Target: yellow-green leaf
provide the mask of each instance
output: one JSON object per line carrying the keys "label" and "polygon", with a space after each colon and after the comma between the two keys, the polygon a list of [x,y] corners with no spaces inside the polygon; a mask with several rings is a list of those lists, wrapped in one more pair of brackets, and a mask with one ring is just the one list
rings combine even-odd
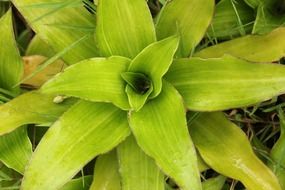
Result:
{"label": "yellow-green leaf", "polygon": [[32,145],[28,137],[27,130],[26,132],[26,127],[22,127],[8,134],[1,136],[0,137],[0,161],[4,163],[7,167],[11,168],[22,174],[23,174],[26,166],[32,154]]}
{"label": "yellow-green leaf", "polygon": [[119,145],[117,149],[120,169],[119,169],[122,180],[121,179],[122,186],[122,190],[164,190],[164,176],[156,164],[153,159],[146,155],[137,144],[133,136],[129,136],[126,140]]}
{"label": "yellow-green leaf", "polygon": [[21,57],[17,48],[16,42],[14,38],[14,34],[12,20],[12,13],[10,9],[5,15],[1,17],[0,22],[0,35],[1,33],[0,40],[0,88],[1,88],[17,93],[19,92],[19,88],[13,86],[19,82],[22,76],[23,72],[23,66]]}
{"label": "yellow-green leaf", "polygon": [[62,113],[66,111],[75,101],[75,99],[67,99],[62,102],[58,104],[53,102],[55,96],[47,95],[42,94],[36,91],[31,92],[27,93],[21,95],[7,103],[0,106],[0,135],[10,132],[19,127],[26,124],[41,124],[46,123],[53,122],[58,119],[58,117],[62,115]]}
{"label": "yellow-green leaf", "polygon": [[54,94],[61,94],[65,95],[78,97],[87,100],[99,102],[110,102],[119,107],[125,110],[129,108],[128,100],[127,96],[125,92],[125,87],[126,83],[124,81],[121,77],[121,73],[126,71],[129,65],[130,60],[126,58],[117,56],[113,56],[109,58],[96,58],[85,60],[69,67],[63,72],[53,78],[42,86],[41,92],[45,93]]}
{"label": "yellow-green leaf", "polygon": [[202,157],[209,166],[216,171],[224,175],[240,181],[245,185],[246,189],[251,190],[281,190],[281,188],[276,177],[272,172],[254,153],[246,136],[240,128],[226,119],[222,112],[213,112],[211,113],[203,113],[196,115],[196,118],[189,123],[189,128],[191,136],[195,145],[198,149]]}
{"label": "yellow-green leaf", "polygon": [[51,190],[58,189],[74,176],[86,164],[96,156],[109,151],[126,138],[130,133],[127,120],[127,113],[110,104],[80,101],[62,115],[60,119],[51,126],[37,147],[24,174],[24,178],[22,184],[22,190],[40,190],[38,189]]}
{"label": "yellow-green leaf", "polygon": [[138,144],[146,154],[153,158],[162,170],[166,174],[175,180],[182,190],[202,190],[200,179],[200,176],[197,161],[197,157],[194,146],[188,133],[186,123],[186,116],[182,98],[172,86],[166,82],[164,82],[162,91],[159,96],[145,104],[138,112],[131,112],[129,118],[130,126]]}
{"label": "yellow-green leaf", "polygon": [[121,190],[121,185],[120,181],[119,168],[117,156],[115,150],[114,150],[110,152],[99,156],[96,160],[94,172],[93,181],[89,190],[117,190]]}
{"label": "yellow-green leaf", "polygon": [[154,27],[151,15],[149,9],[147,5],[147,1],[143,0],[132,0],[131,2],[128,0],[99,0],[98,4],[97,13],[96,39],[101,55],[104,56],[118,55],[131,58],[135,57],[138,53],[148,45],[156,40]]}
{"label": "yellow-green leaf", "polygon": [[158,39],[160,40],[173,35],[177,34],[181,36],[181,41],[180,45],[178,49],[177,56],[182,57],[188,57],[195,47],[200,41],[203,37],[210,23],[214,13],[214,9],[215,1],[213,0],[174,0],[170,1],[167,1],[160,13],[157,19],[156,30]]}
{"label": "yellow-green leaf", "polygon": [[192,110],[207,111],[221,110],[249,106],[270,99],[285,92],[285,66],[276,64],[253,63],[240,59],[229,56],[225,56],[221,58],[202,59],[198,58],[182,59],[177,60],[172,66],[166,76],[166,80],[173,84],[183,97],[184,100],[187,107]]}
{"label": "yellow-green leaf", "polygon": [[82,0],[12,0],[13,3],[25,18],[29,24],[41,39],[45,41],[50,46],[53,48],[54,52],[59,52],[74,43],[74,42],[87,35],[89,36],[64,55],[63,58],[67,64],[72,64],[87,58],[93,57],[97,55],[96,44],[95,45],[93,34],[95,30],[95,15],[90,14],[83,6]]}
{"label": "yellow-green leaf", "polygon": [[219,175],[221,176],[219,176],[212,178],[208,179],[202,183],[203,190],[221,190],[223,187],[225,183],[226,179],[226,177]]}
{"label": "yellow-green leaf", "polygon": [[270,33],[266,35],[249,35],[244,37],[238,38],[213,46],[209,47],[198,52],[194,55],[195,57],[208,58],[216,58],[221,57],[226,54],[228,54],[244,59],[254,62],[270,62],[277,61],[285,55],[285,28],[280,28],[276,29]]}

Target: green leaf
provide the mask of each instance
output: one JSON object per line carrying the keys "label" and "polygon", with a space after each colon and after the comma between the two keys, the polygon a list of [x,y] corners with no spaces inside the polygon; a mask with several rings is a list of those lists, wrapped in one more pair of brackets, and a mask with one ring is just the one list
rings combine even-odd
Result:
{"label": "green leaf", "polygon": [[68,99],[61,103],[57,104],[53,102],[54,96],[46,95],[40,93],[36,91],[34,91],[27,93],[23,94],[9,102],[0,106],[0,135],[10,132],[19,127],[26,124],[41,124],[46,123],[53,122],[58,119],[58,117],[62,115],[62,113],[66,111],[75,101],[75,99]]}
{"label": "green leaf", "polygon": [[271,62],[280,60],[285,54],[285,28],[279,28],[266,35],[249,35],[244,37],[238,38],[213,46],[207,48],[195,54],[194,56],[204,58],[212,58],[221,57],[226,54],[228,54],[244,59],[254,62]]}
{"label": "green leaf", "polygon": [[47,132],[40,142],[35,152],[32,157],[28,166],[25,172],[22,184],[22,190],[40,190],[38,189],[52,190],[57,189],[63,185],[75,175],[86,164],[96,156],[110,150],[116,146],[127,137],[130,133],[128,125],[126,112],[122,111],[110,104],[80,101],[67,111],[62,116]]}
{"label": "green leaf", "polygon": [[203,37],[210,23],[214,13],[214,9],[215,1],[213,0],[174,0],[172,1],[167,1],[159,15],[157,19],[156,30],[158,39],[160,40],[175,34],[179,34],[181,37],[181,42],[176,56],[183,57],[188,57],[195,47],[200,41]]}
{"label": "green leaf", "polygon": [[247,4],[253,8],[256,8],[263,3],[267,1],[264,0],[244,0]]}
{"label": "green leaf", "polygon": [[232,0],[222,0],[216,5],[215,10],[215,14],[207,33],[211,38],[231,39],[233,37],[244,35],[252,30],[253,23],[255,19],[255,14],[253,9],[252,9],[246,4],[241,0],[236,1]]}
{"label": "green leaf", "polygon": [[23,127],[16,130],[11,133],[1,136],[0,137],[0,161],[10,168],[11,168],[22,174],[24,173],[25,167],[27,164],[31,156],[32,152],[32,145],[28,137],[28,135],[25,126],[23,129]]}
{"label": "green leaf", "polygon": [[256,21],[255,19],[254,27],[252,33],[259,34],[265,34],[270,32],[274,29],[283,26],[284,28],[285,24],[285,16],[283,12],[284,12],[285,5],[283,0],[273,0],[275,1],[273,1],[267,5],[260,5],[257,10]]}
{"label": "green leaf", "polygon": [[114,150],[110,152],[99,156],[96,160],[92,185],[91,186],[89,190],[102,190],[100,189],[109,190],[121,190],[120,178],[119,171],[119,167],[116,152],[115,150]]}
{"label": "green leaf", "polygon": [[283,190],[285,187],[285,117],[284,113],[282,109],[279,109],[279,114],[278,114],[280,121],[280,127],[281,133],[279,138],[271,150],[270,156],[272,159],[273,163],[271,162],[268,163],[269,166],[275,174],[279,180],[280,184]]}
{"label": "green leaf", "polygon": [[118,155],[120,166],[120,172],[122,180],[122,190],[164,190],[164,176],[156,164],[153,159],[146,155],[137,144],[133,136],[129,136],[126,140],[119,145],[117,149],[118,151]]}
{"label": "green leaf", "polygon": [[172,66],[166,76],[167,80],[176,87],[183,97],[187,108],[194,110],[205,111],[224,110],[233,108],[249,106],[272,98],[273,97],[285,93],[285,66],[274,64],[255,64],[236,58],[229,56],[225,56],[221,58],[209,59],[191,58],[193,59],[181,59],[176,61]]}
{"label": "green leaf", "polygon": [[128,0],[114,0],[110,1],[106,0],[100,0],[98,4],[97,13],[97,18],[96,39],[98,46],[100,50],[101,56],[105,56],[118,55],[131,58],[135,57],[140,51],[150,44],[156,40],[154,27],[151,15],[149,9],[145,0],[132,0],[131,4]]}
{"label": "green leaf", "polygon": [[155,160],[158,165],[164,172],[175,180],[182,190],[201,190],[200,178],[197,161],[197,156],[186,126],[186,116],[181,96],[178,93],[170,84],[164,82],[162,91],[158,97],[149,101],[139,112],[130,112],[129,120],[130,126],[138,144],[146,154],[155,159]]}
{"label": "green leaf", "polygon": [[88,190],[91,184],[92,180],[92,176],[85,176],[83,177],[82,177],[74,179],[71,180],[67,183],[61,188],[58,190]]}
{"label": "green leaf", "polygon": [[47,57],[51,57],[55,54],[54,52],[48,44],[43,40],[38,36],[40,35],[35,35],[31,41],[30,42],[27,48],[25,55],[41,55]]}
{"label": "green leaf", "polygon": [[227,120],[222,112],[214,112],[212,113],[202,113],[196,116],[189,125],[190,134],[196,147],[197,147],[202,157],[208,165],[216,171],[224,175],[238,180],[242,182],[248,190],[281,190],[281,188],[276,177],[269,168],[264,165],[253,152],[249,141],[243,131],[234,124]]}
{"label": "green leaf", "polygon": [[72,64],[87,58],[93,57],[97,55],[96,44],[95,45],[93,34],[95,30],[95,16],[89,13],[83,6],[84,5],[81,0],[18,0],[12,0],[13,3],[24,17],[29,24],[41,39],[51,46],[54,52],[59,52],[66,48],[79,39],[87,35],[90,36],[83,41],[63,56],[64,61],[68,64]]}
{"label": "green leaf", "polygon": [[77,64],[73,65],[69,67],[62,73],[56,76],[41,87],[41,92],[45,93],[54,94],[61,94],[71,96],[79,97],[87,100],[99,102],[111,102],[115,105],[125,110],[129,109],[128,99],[125,90],[125,82],[121,77],[121,73],[126,71],[129,65],[130,60],[123,57],[114,56],[109,58],[96,58],[85,60]]}
{"label": "green leaf", "polygon": [[21,59],[20,54],[17,48],[16,42],[14,38],[14,34],[12,20],[12,13],[10,9],[0,20],[0,35],[1,33],[0,40],[0,88],[3,88],[10,91],[18,93],[19,92],[19,88],[14,88],[14,85],[19,82],[20,78],[22,77],[23,71],[23,64]]}
{"label": "green leaf", "polygon": [[223,187],[225,183],[226,179],[226,177],[219,175],[221,176],[219,176],[212,178],[208,179],[202,183],[203,190],[221,190]]}
{"label": "green leaf", "polygon": [[128,71],[130,72],[141,73],[147,76],[151,80],[153,87],[153,91],[151,95],[149,96],[152,98],[158,96],[161,91],[162,87],[162,78],[169,68],[172,62],[173,58],[174,55],[178,47],[179,43],[179,39],[177,36],[173,36],[166,39],[153,43],[147,47],[140,53],[134,58],[130,64]]}

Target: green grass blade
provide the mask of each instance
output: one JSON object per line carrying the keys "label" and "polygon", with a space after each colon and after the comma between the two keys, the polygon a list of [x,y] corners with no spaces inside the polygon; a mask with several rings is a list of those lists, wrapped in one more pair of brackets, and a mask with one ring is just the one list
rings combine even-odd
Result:
{"label": "green grass blade", "polygon": [[129,65],[130,61],[129,59],[122,57],[114,56],[109,58],[96,58],[85,60],[77,64],[73,65],[69,67],[62,73],[58,75],[49,81],[42,87],[41,92],[45,93],[56,94],[61,94],[71,96],[79,97],[87,100],[99,102],[111,102],[117,106],[125,110],[129,108],[128,100],[127,96],[125,92],[125,83],[121,77],[121,73],[126,71]]}
{"label": "green grass blade", "polygon": [[132,58],[136,56],[139,52],[156,39],[155,35],[155,31],[151,15],[145,0],[132,0],[132,4],[127,0],[114,0],[110,1],[106,0],[100,0],[98,3],[97,14],[97,18],[96,39],[102,56],[106,56],[117,55]]}
{"label": "green grass blade", "polygon": [[[285,25],[285,15],[282,13],[277,13],[278,10],[275,10],[278,8],[274,6],[280,6],[281,12],[282,10],[281,5],[270,5],[270,2],[269,5],[260,5],[257,10],[256,21],[255,19],[254,27],[252,33],[257,34],[265,34],[270,32],[275,29],[279,27],[284,27]],[[283,3],[284,2],[279,0],[279,2]]]}
{"label": "green grass blade", "polygon": [[164,176],[156,164],[153,159],[146,155],[137,144],[133,136],[129,136],[126,140],[119,145],[117,149],[120,167],[119,171],[121,175],[122,181],[121,180],[122,186],[122,190],[129,190],[133,189],[138,190],[164,190]]}
{"label": "green grass blade", "polygon": [[215,14],[211,24],[211,27],[209,27],[207,32],[208,34],[211,38],[226,39],[230,39],[233,37],[239,36],[249,32],[252,30],[253,23],[255,19],[255,15],[254,10],[253,10],[249,7],[242,1],[226,0],[222,0],[216,5],[215,10]]}
{"label": "green grass blade", "polygon": [[127,113],[110,104],[80,101],[62,115],[60,119],[51,126],[37,147],[24,174],[24,178],[22,184],[22,190],[37,190],[41,189],[50,190],[58,189],[74,176],[81,168],[95,157],[100,154],[107,152],[116,146],[127,137],[130,133],[127,120]]}
{"label": "green grass blade", "polygon": [[177,60],[172,66],[166,76],[166,80],[168,81],[176,87],[183,97],[186,105],[190,110],[207,111],[224,110],[232,108],[244,107],[256,104],[263,101],[268,100],[275,96],[285,93],[285,66],[274,64],[266,64],[262,63],[258,64],[249,62],[229,56],[225,56],[221,58],[211,59],[202,59],[198,58]]}
{"label": "green grass blade", "polygon": [[70,107],[75,101],[74,99],[66,99],[63,103],[57,104],[53,102],[55,96],[45,95],[40,93],[36,91],[33,91],[28,93],[23,94],[7,103],[0,106],[0,135],[10,132],[19,127],[26,124],[39,124],[53,122],[58,119],[58,117]]}
{"label": "green grass blade", "polygon": [[[87,38],[63,56],[64,61],[68,64],[72,64],[87,58],[93,57],[97,55],[96,45],[95,44],[93,34],[95,30],[95,16],[89,13],[83,6],[83,2],[78,0],[74,1],[56,0],[12,0],[13,3],[25,18],[29,24],[41,39],[51,46],[55,53],[60,52],[64,49],[68,47],[76,41],[84,36],[88,35],[88,38]],[[85,28],[90,28],[90,30],[85,30]]]}
{"label": "green grass blade", "polygon": [[138,144],[146,154],[153,158],[164,173],[174,179],[181,189],[186,190],[201,190],[201,184],[197,161],[197,157],[194,146],[188,133],[186,125],[186,116],[181,96],[178,93],[171,85],[165,82],[161,94],[156,98],[145,104],[141,110],[137,112],[131,112],[129,120],[130,126]]}
{"label": "green grass blade", "polygon": [[281,28],[283,27],[277,29],[266,35],[250,35],[243,37],[234,39],[205,49],[199,52],[194,55],[195,57],[208,58],[214,58],[221,57],[226,54],[228,54],[244,59],[254,62],[267,62],[278,61],[285,56],[285,28]]}
{"label": "green grass blade", "polygon": [[203,37],[210,23],[214,13],[214,8],[215,0],[175,0],[173,1],[167,1],[160,13],[157,19],[156,30],[158,39],[160,40],[173,35],[178,34],[181,36],[181,42],[176,56],[183,57],[188,57],[195,47],[200,41]]}
{"label": "green grass blade", "polygon": [[242,182],[248,190],[281,190],[281,188],[276,177],[269,168],[267,168],[263,162],[255,155],[247,138],[241,129],[234,124],[227,120],[223,113],[217,112],[213,112],[211,113],[202,113],[189,124],[189,128],[191,136],[195,145],[199,151],[202,157],[208,165],[216,171],[224,175],[238,180]]}
{"label": "green grass blade", "polygon": [[1,136],[0,137],[0,161],[4,163],[7,167],[11,168],[20,173],[23,174],[26,166],[32,154],[32,145],[28,137],[27,130],[26,132],[26,127],[22,127],[8,134]]}
{"label": "green grass blade", "polygon": [[110,152],[99,156],[96,160],[92,185],[91,186],[89,190],[98,190],[102,189],[107,190],[121,190],[121,188],[119,170],[117,155],[115,150],[114,150]]}
{"label": "green grass blade", "polygon": [[23,65],[21,57],[15,41],[13,28],[12,21],[12,13],[10,9],[0,20],[0,35],[1,33],[0,40],[0,87],[13,92],[19,92],[19,88],[14,88],[14,85],[19,82],[22,76],[23,72]]}

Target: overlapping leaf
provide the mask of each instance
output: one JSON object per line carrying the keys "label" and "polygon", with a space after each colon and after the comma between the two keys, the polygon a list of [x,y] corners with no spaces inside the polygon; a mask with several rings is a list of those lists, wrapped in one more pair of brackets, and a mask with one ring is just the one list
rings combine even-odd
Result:
{"label": "overlapping leaf", "polygon": [[10,132],[19,127],[26,124],[36,124],[51,123],[57,120],[59,116],[60,116],[77,100],[73,99],[68,99],[59,104],[54,103],[53,100],[56,96],[46,95],[42,94],[36,91],[34,91],[27,93],[23,94],[9,102],[0,106],[0,121],[1,119],[0,128],[0,135]]}
{"label": "overlapping leaf", "polygon": [[215,0],[175,0],[173,1],[167,1],[160,13],[157,19],[156,28],[157,36],[159,40],[163,39],[170,36],[177,34],[181,36],[181,41],[180,45],[178,49],[177,56],[182,57],[188,57],[195,47],[200,41],[204,35],[206,31],[214,13],[214,8]]}
{"label": "overlapping leaf", "polygon": [[96,41],[100,50],[101,55],[104,56],[118,55],[131,58],[135,57],[139,52],[156,39],[155,34],[154,27],[151,15],[147,5],[147,2],[143,0],[132,0],[131,4],[128,0],[114,0],[110,1],[106,0],[100,0],[98,3],[97,23],[96,34]]}
{"label": "overlapping leaf", "polygon": [[93,34],[95,30],[95,16],[89,13],[83,6],[83,2],[79,0],[12,0],[13,3],[25,18],[29,24],[41,39],[51,46],[55,52],[59,52],[81,38],[87,35],[87,38],[63,56],[64,59],[67,64],[72,64],[84,59],[96,56],[97,54],[96,46],[94,40]]}
{"label": "overlapping leaf", "polygon": [[252,30],[253,23],[255,18],[255,14],[253,10],[246,4],[241,0],[236,1],[230,0],[222,0],[216,5],[215,10],[215,14],[211,23],[210,27],[208,28],[207,35],[208,35],[212,38],[214,38],[229,39],[237,36],[244,35]]}
{"label": "overlapping leaf", "polygon": [[114,56],[109,58],[96,58],[85,60],[79,63],[69,67],[62,73],[58,75],[52,79],[43,86],[41,90],[43,93],[60,94],[71,96],[79,97],[87,100],[96,101],[111,102],[117,106],[123,109],[128,109],[129,107],[127,95],[125,93],[125,82],[121,77],[121,73],[126,71],[129,65],[130,60],[126,58],[117,56]]}
{"label": "overlapping leaf", "polygon": [[131,112],[129,120],[130,126],[139,146],[143,149],[145,153],[153,158],[161,169],[168,175],[174,179],[182,190],[201,190],[201,185],[195,149],[187,131],[184,107],[181,96],[177,92],[171,85],[165,82],[162,91],[158,97],[149,101],[148,103],[144,105],[142,109],[137,112]]}
{"label": "overlapping leaf", "polygon": [[14,37],[12,18],[11,10],[10,9],[0,20],[0,35],[1,33],[0,40],[0,88],[2,88],[16,93],[20,92],[18,87],[14,87],[14,85],[18,83],[22,76],[23,72],[23,66],[22,62]]}
{"label": "overlapping leaf", "polygon": [[130,190],[134,189],[139,190],[147,190],[145,189],[154,190],[164,190],[164,176],[156,164],[153,159],[146,155],[137,144],[133,136],[129,136],[126,140],[119,145],[117,149],[118,151],[118,155],[120,166],[120,172],[122,180],[121,179],[122,186],[122,190]]}
{"label": "overlapping leaf", "polygon": [[281,190],[281,188],[276,177],[269,168],[264,165],[253,152],[250,144],[242,130],[226,119],[223,113],[215,112],[210,113],[201,113],[189,123],[189,128],[191,136],[202,157],[209,166],[218,172],[224,175],[241,181],[248,190]]}
{"label": "overlapping leaf", "polygon": [[32,154],[32,146],[27,134],[26,128],[24,127],[25,128],[20,128],[16,130],[11,133],[1,136],[0,137],[0,161],[4,163],[8,167],[12,168],[18,172],[23,174],[26,166]]}
{"label": "overlapping leaf", "polygon": [[126,113],[115,107],[111,104],[80,101],[67,111],[48,131],[42,139],[31,159],[30,163],[25,172],[22,187],[23,190],[36,190],[40,189],[51,190],[57,189],[66,183],[70,179],[86,164],[92,159],[99,154],[105,153],[113,148],[128,136],[130,132],[128,125]]}
{"label": "overlapping leaf", "polygon": [[241,58],[254,62],[268,62],[277,61],[282,58],[285,54],[285,28],[282,27],[277,29],[266,35],[249,35],[244,37],[238,38],[213,46],[207,48],[193,55],[197,57],[208,58],[213,58],[220,57],[226,54],[229,54]]}
{"label": "overlapping leaf", "polygon": [[181,94],[188,108],[192,110],[206,111],[223,110],[233,108],[249,106],[281,94],[285,93],[285,68],[283,65],[271,64],[258,64],[252,63],[229,56],[225,56],[221,58],[211,59],[202,59],[198,58],[186,59],[179,59],[173,64],[166,76],[167,80],[174,85]]}
{"label": "overlapping leaf", "polygon": [[114,150],[110,152],[99,156],[96,160],[94,172],[93,181],[91,185],[90,190],[97,190],[101,189],[110,190],[121,190],[121,187],[119,171],[119,165],[116,153],[116,151]]}

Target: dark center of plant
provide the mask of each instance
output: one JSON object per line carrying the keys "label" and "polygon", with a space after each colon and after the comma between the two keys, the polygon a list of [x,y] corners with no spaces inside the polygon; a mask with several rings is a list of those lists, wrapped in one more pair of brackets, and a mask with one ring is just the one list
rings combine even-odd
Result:
{"label": "dark center of plant", "polygon": [[281,16],[285,15],[285,0],[276,0],[272,5],[270,10],[273,15],[277,16]]}
{"label": "dark center of plant", "polygon": [[150,79],[145,75],[141,73],[126,72],[121,75],[122,77],[127,83],[136,93],[140,94],[144,94],[150,89],[152,84],[151,83]]}

